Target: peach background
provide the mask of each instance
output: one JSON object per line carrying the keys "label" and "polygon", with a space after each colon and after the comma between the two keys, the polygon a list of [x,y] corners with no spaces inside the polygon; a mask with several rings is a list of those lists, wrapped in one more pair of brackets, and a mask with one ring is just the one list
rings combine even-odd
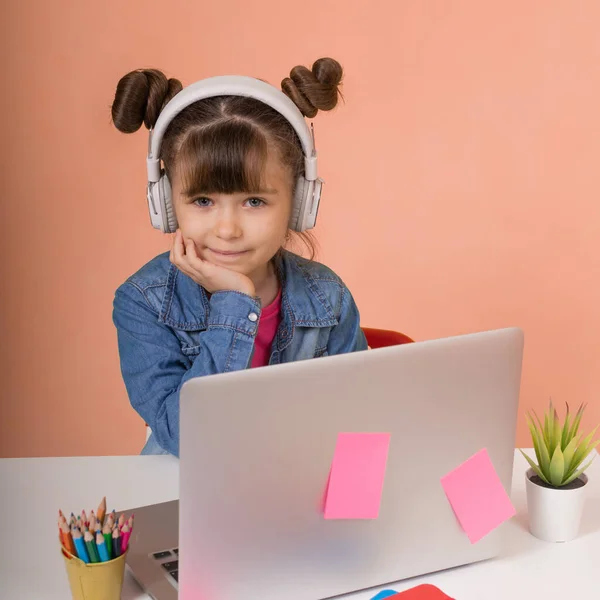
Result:
{"label": "peach background", "polygon": [[[600,291],[600,39],[597,34],[600,6],[597,2],[498,1],[336,2],[305,0],[300,14],[281,1],[171,2],[168,12],[157,0],[87,3],[59,0],[53,3],[32,2],[10,3],[4,9],[5,92],[2,96],[3,129],[2,398],[0,457],[137,453],[143,444],[144,425],[130,407],[120,375],[111,311],[114,290],[127,276],[169,245],[169,239],[151,228],[144,199],[146,132],[125,137],[111,126],[109,109],[118,78],[131,69],[154,65],[187,84],[209,75],[243,73],[278,83],[295,63],[308,64],[324,54],[339,58],[346,70],[344,107],[315,119],[322,173],[327,182],[317,234],[322,246],[320,258],[343,276],[358,301],[365,325],[399,329],[419,340],[518,324],[527,333],[521,407],[544,408],[550,395],[558,402],[590,402],[586,427],[600,421],[598,352]],[[521,420],[517,442],[529,444]]]}

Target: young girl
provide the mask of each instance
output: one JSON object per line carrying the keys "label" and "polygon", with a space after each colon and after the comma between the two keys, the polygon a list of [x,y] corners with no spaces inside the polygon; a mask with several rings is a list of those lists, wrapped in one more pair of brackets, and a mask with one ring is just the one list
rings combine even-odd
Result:
{"label": "young girl", "polygon": [[[323,57],[310,70],[298,65],[282,83],[283,94],[263,82],[254,84],[268,87],[267,93],[279,96],[298,114],[287,118],[268,104],[248,95],[221,95],[203,98],[182,108],[169,123],[160,144],[160,154],[171,201],[174,237],[171,251],[155,257],[116,290],[113,317],[117,332],[122,375],[132,405],[152,430],[142,454],[179,454],[179,391],[189,378],[367,349],[354,299],[340,278],[327,267],[283,249],[291,235],[290,224],[297,216],[297,187],[306,175],[302,140],[289,119],[297,117],[305,127],[304,117],[313,118],[319,110],[331,110],[337,103],[343,71],[338,61]],[[166,104],[182,90],[181,83],[155,70],[138,70],[127,74],[118,82],[112,113],[116,128],[130,134],[144,125],[152,132]],[[150,206],[155,201],[149,191]]]}

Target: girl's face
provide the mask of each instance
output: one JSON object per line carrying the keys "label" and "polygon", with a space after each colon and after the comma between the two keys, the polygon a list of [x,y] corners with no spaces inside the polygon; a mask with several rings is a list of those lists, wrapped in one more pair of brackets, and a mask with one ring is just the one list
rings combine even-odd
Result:
{"label": "girl's face", "polygon": [[179,227],[184,237],[193,240],[200,258],[251,277],[260,277],[273,257],[285,242],[292,206],[292,177],[289,169],[283,166],[275,154],[269,153],[264,172],[264,189],[243,193],[226,194],[216,193],[197,194],[187,198],[177,175],[171,180],[173,203]]}

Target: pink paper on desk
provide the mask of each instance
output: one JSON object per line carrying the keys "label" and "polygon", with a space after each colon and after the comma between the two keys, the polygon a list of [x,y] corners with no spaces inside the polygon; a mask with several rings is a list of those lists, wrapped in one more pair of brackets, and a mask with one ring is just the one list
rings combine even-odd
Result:
{"label": "pink paper on desk", "polygon": [[328,482],[324,505],[324,519],[374,519],[378,517],[386,467],[390,438],[390,433],[339,433]]}
{"label": "pink paper on desk", "polygon": [[485,447],[440,480],[442,485],[459,522],[472,543],[476,542],[513,516],[516,512],[496,472]]}

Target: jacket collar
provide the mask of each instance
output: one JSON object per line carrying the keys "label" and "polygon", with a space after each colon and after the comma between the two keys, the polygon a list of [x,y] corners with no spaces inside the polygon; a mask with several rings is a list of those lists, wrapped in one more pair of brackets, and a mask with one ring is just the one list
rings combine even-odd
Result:
{"label": "jacket collar", "polygon": [[[332,327],[338,323],[331,303],[310,271],[310,261],[283,249],[275,258],[275,264],[282,286],[282,314],[281,343],[287,346],[286,339],[290,341],[296,327]],[[173,328],[186,331],[192,331],[206,329],[209,315],[209,297],[204,289],[170,263],[167,277],[166,288],[158,320]]]}

